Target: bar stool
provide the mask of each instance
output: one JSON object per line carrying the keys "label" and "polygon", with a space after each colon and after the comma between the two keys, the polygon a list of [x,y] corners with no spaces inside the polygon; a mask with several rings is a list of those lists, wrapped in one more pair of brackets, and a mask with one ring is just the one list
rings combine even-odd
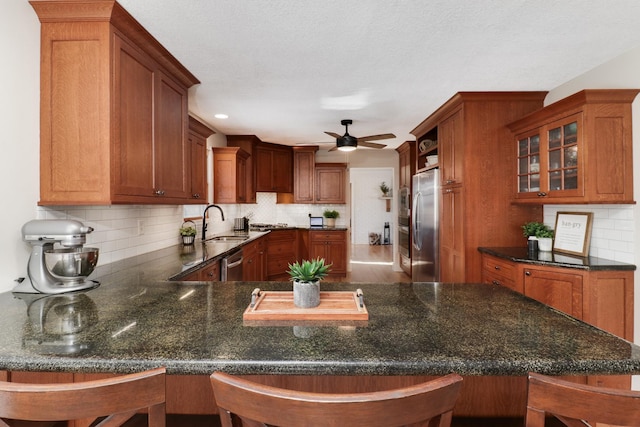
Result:
{"label": "bar stool", "polygon": [[66,421],[84,419],[96,419],[107,416],[95,427],[120,426],[134,415],[139,410],[147,408],[148,412],[148,426],[153,427],[165,427],[165,368],[159,368],[148,371],[99,380],[73,383],[45,384],[29,384],[0,381],[0,426],[10,426],[2,419],[28,421]]}
{"label": "bar stool", "polygon": [[236,426],[241,419],[282,427],[328,427],[335,426],[364,427],[396,427],[431,421],[430,426],[448,427],[451,423],[453,409],[462,385],[462,377],[456,374],[451,374],[428,382],[399,389],[365,393],[345,394],[333,394],[296,391],[273,387],[260,384],[219,372],[211,374],[211,382],[214,392],[214,396],[219,409],[222,427]]}
{"label": "bar stool", "polygon": [[528,395],[525,427],[544,427],[545,415],[552,415],[568,426],[586,426],[600,423],[627,426],[640,426],[640,392],[634,391],[591,386],[587,385],[574,383],[551,377],[530,372],[528,382]]}

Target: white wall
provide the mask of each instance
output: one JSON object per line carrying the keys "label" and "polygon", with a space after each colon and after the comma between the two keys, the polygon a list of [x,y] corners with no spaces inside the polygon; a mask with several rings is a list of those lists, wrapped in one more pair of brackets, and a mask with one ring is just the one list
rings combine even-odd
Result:
{"label": "white wall", "polygon": [[[570,207],[576,210],[590,211],[595,212],[593,226],[598,231],[591,245],[591,251],[603,257],[638,264],[638,254],[640,254],[640,240],[637,235],[640,230],[640,217],[637,205],[616,206],[611,204],[606,207],[582,205]],[[580,90],[590,88],[606,89],[627,88],[640,88],[640,48],[636,48],[608,62],[585,73],[550,91],[544,104],[552,103]],[[633,131],[634,200],[639,200],[640,194],[640,95],[633,101]],[[634,325],[635,337],[634,342],[640,343],[640,273],[637,269],[634,276],[635,286],[635,320]],[[550,220],[556,216],[551,213],[558,207],[545,206],[545,223],[554,224]],[[635,376],[633,384],[633,389],[640,389],[640,376]]]}
{"label": "white wall", "polygon": [[[3,154],[0,158],[0,185],[4,208],[0,210],[0,273],[0,292],[12,290],[16,278],[25,276],[30,246],[22,241],[20,231],[23,224],[31,219],[60,218],[78,219],[97,230],[88,236],[88,244],[100,249],[100,265],[179,243],[177,231],[182,222],[182,206],[94,206],[38,207],[39,191],[39,90],[40,24],[36,14],[27,0],[2,0],[0,19],[0,51],[3,57],[3,65],[0,69],[0,138]],[[226,145],[226,139],[223,135],[217,134],[209,138],[209,145],[217,144]],[[214,217],[210,229],[214,230],[226,227],[230,222],[224,224]],[[142,233],[138,234],[138,222],[142,222]]]}
{"label": "white wall", "polygon": [[0,292],[13,288],[13,280],[22,275],[28,259],[28,251],[21,239],[20,229],[25,221],[35,218],[39,187],[39,33],[40,25],[36,15],[28,2],[23,0],[3,0],[0,16],[0,52],[3,58],[3,65],[0,69],[0,142],[2,149],[0,160],[0,181],[2,190],[3,208],[0,213]]}

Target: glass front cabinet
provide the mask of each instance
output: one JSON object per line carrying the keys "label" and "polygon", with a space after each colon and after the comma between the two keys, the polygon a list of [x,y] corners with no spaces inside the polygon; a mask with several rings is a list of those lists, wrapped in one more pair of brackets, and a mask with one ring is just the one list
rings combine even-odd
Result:
{"label": "glass front cabinet", "polygon": [[633,203],[631,104],[639,90],[585,90],[548,106],[509,125],[514,136],[517,167],[515,201],[522,203]]}

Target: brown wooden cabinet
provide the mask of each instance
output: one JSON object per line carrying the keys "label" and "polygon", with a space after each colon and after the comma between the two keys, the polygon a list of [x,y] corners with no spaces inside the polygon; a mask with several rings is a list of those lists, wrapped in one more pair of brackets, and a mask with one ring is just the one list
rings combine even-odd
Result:
{"label": "brown wooden cabinet", "polygon": [[245,184],[246,190],[246,203],[256,203],[256,159],[257,146],[262,143],[258,137],[254,135],[227,135],[227,146],[232,147],[238,147],[243,149],[249,155],[246,160],[246,180]]}
{"label": "brown wooden cabinet", "polygon": [[284,230],[272,230],[267,236],[267,276],[268,280],[288,280],[289,276],[287,272],[289,263],[292,263],[298,260],[299,252],[298,248],[299,244],[298,234],[298,230],[294,229],[286,229]]}
{"label": "brown wooden cabinet", "polygon": [[399,156],[399,188],[406,187],[411,188],[412,184],[412,178],[415,173],[415,166],[416,162],[415,158],[416,154],[415,143],[414,141],[406,141],[396,149]]}
{"label": "brown wooden cabinet", "polygon": [[293,203],[310,204],[315,202],[314,180],[315,178],[315,154],[318,150],[318,146],[305,146],[303,147],[293,147],[293,161],[294,167],[293,171],[294,183]]}
{"label": "brown wooden cabinet", "polygon": [[213,147],[214,181],[214,203],[247,203],[247,161],[249,154],[239,147]]}
{"label": "brown wooden cabinet", "polygon": [[[482,253],[483,265],[482,281],[508,287],[584,321],[630,341],[633,341],[633,311],[634,285],[633,270],[598,270],[594,271],[560,267],[519,263]],[[590,376],[585,380],[591,384],[629,389],[630,385],[630,376]],[[581,381],[577,377],[572,380]]]}
{"label": "brown wooden cabinet", "polygon": [[326,264],[332,264],[329,275],[332,276],[346,276],[347,270],[348,255],[347,250],[347,230],[337,230],[333,231],[325,230],[312,231],[309,232],[309,259],[324,258]]}
{"label": "brown wooden cabinet", "polygon": [[190,203],[202,204],[207,202],[207,161],[206,156],[207,142],[207,138],[216,132],[193,117],[189,116],[189,136],[190,162],[189,166],[190,186]]}
{"label": "brown wooden cabinet", "polygon": [[314,199],[315,203],[342,204],[346,204],[346,164],[342,163],[315,163],[314,190]]}
{"label": "brown wooden cabinet", "polygon": [[186,172],[189,164],[187,94],[188,88],[199,82],[115,1],[66,3],[44,0],[31,2],[41,22],[41,102],[40,205],[81,204],[143,203],[183,204],[189,197],[190,183]]}
{"label": "brown wooden cabinet", "polygon": [[293,157],[291,147],[267,143],[261,143],[256,146],[255,156],[256,168],[256,191],[263,192],[272,192],[291,193],[293,190]]}
{"label": "brown wooden cabinet", "polygon": [[631,105],[639,90],[584,90],[579,92],[509,124],[515,138],[517,157],[513,162],[517,165],[515,198],[521,203],[555,204],[568,203],[633,203],[633,179]]}
{"label": "brown wooden cabinet", "polygon": [[243,281],[262,281],[267,279],[266,266],[267,249],[266,247],[267,237],[261,237],[243,246]]}
{"label": "brown wooden cabinet", "polygon": [[[481,278],[481,258],[477,246],[516,246],[522,243],[520,226],[529,221],[542,219],[541,207],[530,206],[513,206],[511,202],[513,194],[506,183],[514,176],[514,165],[509,163],[514,154],[505,142],[513,138],[505,124],[541,108],[546,92],[462,92],[455,95],[411,132],[417,139],[417,150],[424,141],[425,152],[415,154],[418,159],[417,171],[440,167],[442,199],[440,210],[440,259],[441,263],[440,280],[447,281],[478,282]],[[438,164],[429,166],[425,162],[426,155],[438,154]]]}
{"label": "brown wooden cabinet", "polygon": [[200,267],[200,268],[187,276],[180,279],[182,281],[220,281],[220,260],[217,261],[209,262]]}

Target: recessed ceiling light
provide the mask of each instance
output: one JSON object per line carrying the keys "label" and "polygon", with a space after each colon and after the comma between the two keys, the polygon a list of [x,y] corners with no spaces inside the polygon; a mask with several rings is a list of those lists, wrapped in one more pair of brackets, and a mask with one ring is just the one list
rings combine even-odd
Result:
{"label": "recessed ceiling light", "polygon": [[219,114],[215,114],[215,116],[214,117],[218,119],[227,119],[229,115],[220,113]]}

